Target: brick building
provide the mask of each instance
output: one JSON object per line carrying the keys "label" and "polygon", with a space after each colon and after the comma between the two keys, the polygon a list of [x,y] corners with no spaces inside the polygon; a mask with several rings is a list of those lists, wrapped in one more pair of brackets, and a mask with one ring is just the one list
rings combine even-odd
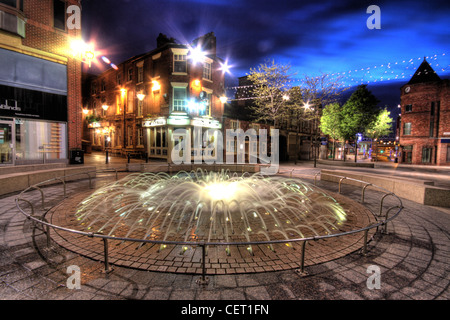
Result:
{"label": "brick building", "polygon": [[81,104],[81,62],[74,59],[71,50],[71,41],[81,37],[81,27],[70,29],[66,23],[71,15],[69,6],[73,5],[80,9],[80,0],[0,0],[0,165],[26,164],[48,162],[68,162],[70,148],[81,148],[82,121]]}
{"label": "brick building", "polygon": [[167,159],[170,163],[172,149],[179,139],[172,136],[175,129],[183,129],[192,140],[192,157],[202,152],[194,144],[199,133],[194,132],[194,126],[202,129],[201,146],[218,143],[216,137],[204,133],[211,129],[221,129],[223,125],[224,102],[219,99],[225,94],[224,81],[224,74],[221,69],[221,59],[216,56],[216,36],[211,32],[195,40],[189,44],[180,44],[164,35],[160,34],[156,42],[156,48],[149,52],[129,59],[97,76],[86,76],[84,86],[86,90],[83,103],[86,115],[85,132],[84,139],[92,142],[92,148],[124,155],[146,155],[150,158]]}
{"label": "brick building", "polygon": [[442,80],[431,67],[425,59],[424,60],[408,83],[401,87],[401,116],[399,141],[401,146],[402,155],[399,160],[404,163],[419,164],[450,165],[450,80]]}

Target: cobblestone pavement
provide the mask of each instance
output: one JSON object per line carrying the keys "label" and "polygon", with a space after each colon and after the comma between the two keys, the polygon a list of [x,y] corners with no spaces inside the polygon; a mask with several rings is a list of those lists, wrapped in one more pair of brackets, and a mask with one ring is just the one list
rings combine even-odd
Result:
{"label": "cobblestone pavement", "polygon": [[[117,266],[109,273],[105,273],[103,263],[76,254],[54,244],[47,249],[47,239],[43,231],[34,227],[17,209],[14,201],[16,194],[0,197],[0,299],[7,300],[125,300],[134,299],[167,300],[292,300],[300,299],[331,300],[444,300],[450,299],[449,280],[450,244],[449,238],[450,224],[450,210],[427,206],[403,200],[404,210],[387,227],[387,234],[377,233],[368,246],[368,252],[365,256],[357,251],[338,259],[305,267],[305,276],[294,270],[288,270],[259,273],[220,275],[209,275],[209,284],[198,285],[199,275],[165,273],[139,270]],[[78,266],[81,274],[81,288],[70,289],[68,280],[72,273],[67,273],[70,266]],[[303,171],[295,173],[312,182],[313,174],[321,169],[306,166]],[[346,184],[342,193],[355,199],[360,199],[360,190]],[[366,195],[366,202],[376,207],[380,195],[369,191]],[[337,184],[319,182],[318,186],[336,192]],[[36,201],[40,201],[40,195],[36,190],[28,195]],[[68,193],[80,183],[87,183],[82,181],[68,185]],[[59,192],[56,187],[48,187],[46,193]],[[393,204],[389,202],[385,203],[386,207]]]}

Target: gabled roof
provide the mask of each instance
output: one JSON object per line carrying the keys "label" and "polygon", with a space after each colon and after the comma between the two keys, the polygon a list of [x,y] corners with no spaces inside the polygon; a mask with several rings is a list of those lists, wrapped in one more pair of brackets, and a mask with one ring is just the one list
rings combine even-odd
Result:
{"label": "gabled roof", "polygon": [[421,64],[418,68],[413,76],[408,83],[408,84],[412,84],[430,82],[434,82],[442,80],[440,78],[432,68],[426,60],[425,57],[423,61]]}

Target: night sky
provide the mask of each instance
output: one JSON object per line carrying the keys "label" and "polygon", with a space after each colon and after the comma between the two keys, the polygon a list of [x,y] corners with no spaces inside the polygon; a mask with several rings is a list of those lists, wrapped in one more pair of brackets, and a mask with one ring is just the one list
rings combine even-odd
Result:
{"label": "night sky", "polygon": [[[348,86],[366,83],[375,95],[382,101],[382,105],[396,106],[400,101],[400,87],[408,81],[425,56],[441,78],[450,78],[450,1],[372,1],[350,0],[341,1],[323,0],[307,1],[291,0],[109,0],[82,0],[83,38],[86,42],[93,41],[100,55],[104,55],[117,64],[133,56],[156,49],[156,38],[160,32],[174,38],[180,43],[187,44],[199,36],[213,31],[217,38],[217,55],[233,66],[227,85],[235,87],[237,78],[246,75],[252,69],[269,58],[278,63],[289,64],[296,78],[301,78],[304,74],[315,75],[326,73],[343,76]],[[381,29],[368,29],[366,22],[372,14],[365,11],[373,3],[380,8]],[[100,61],[89,71],[94,72],[106,70],[108,66]]]}

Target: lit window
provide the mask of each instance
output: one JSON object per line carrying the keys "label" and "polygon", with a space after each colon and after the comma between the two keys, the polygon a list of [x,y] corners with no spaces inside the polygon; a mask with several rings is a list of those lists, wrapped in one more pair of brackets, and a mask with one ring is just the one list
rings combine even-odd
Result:
{"label": "lit window", "polygon": [[137,111],[137,115],[138,117],[143,116],[143,105],[144,101],[142,99],[142,101],[138,99]]}
{"label": "lit window", "polygon": [[209,63],[205,62],[203,66],[203,78],[208,80],[212,80],[211,65],[211,63]]}
{"label": "lit window", "polygon": [[403,134],[406,135],[411,135],[411,123],[404,123]]}
{"label": "lit window", "polygon": [[187,72],[187,66],[186,55],[184,55],[174,54],[174,72],[181,72],[183,73]]}
{"label": "lit window", "polygon": [[186,102],[186,88],[179,88],[175,87],[173,90],[173,111],[183,111],[185,110]]}

